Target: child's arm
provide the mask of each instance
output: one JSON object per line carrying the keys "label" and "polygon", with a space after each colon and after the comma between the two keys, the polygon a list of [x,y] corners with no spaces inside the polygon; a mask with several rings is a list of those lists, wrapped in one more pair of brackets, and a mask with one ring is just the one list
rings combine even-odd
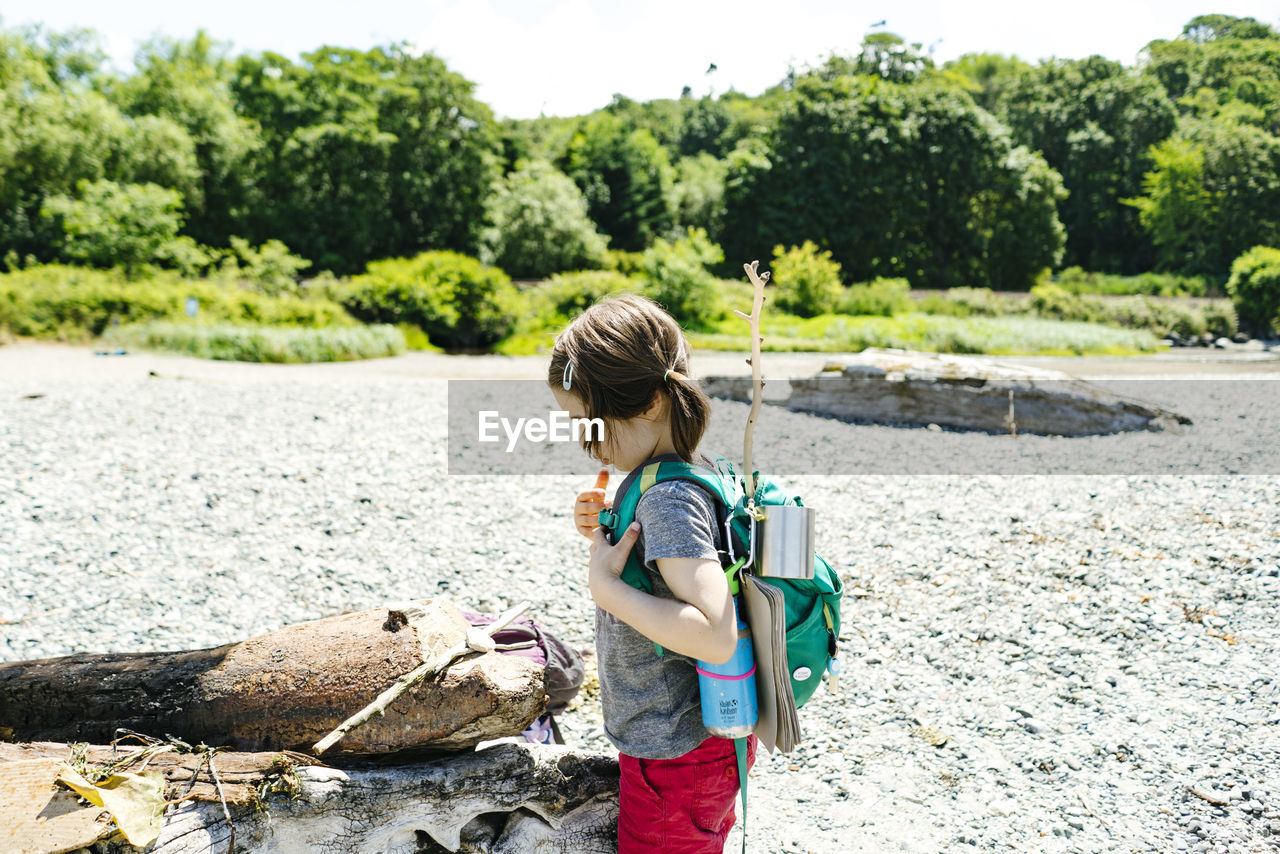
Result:
{"label": "child's arm", "polygon": [[718,561],[694,558],[661,558],[656,561],[659,570],[676,599],[659,598],[632,587],[620,579],[627,557],[639,534],[639,523],[633,523],[614,547],[608,544],[602,528],[597,528],[592,535],[589,581],[591,595],[599,606],[665,648],[713,664],[723,663],[731,658],[737,646],[737,631],[732,602],[724,572]]}

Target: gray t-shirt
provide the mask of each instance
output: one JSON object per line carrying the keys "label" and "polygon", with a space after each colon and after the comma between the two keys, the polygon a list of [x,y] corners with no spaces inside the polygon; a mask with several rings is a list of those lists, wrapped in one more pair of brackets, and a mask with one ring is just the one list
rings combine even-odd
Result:
{"label": "gray t-shirt", "polygon": [[[711,736],[702,724],[698,680],[693,659],[668,649],[659,657],[652,641],[616,617],[596,607],[596,645],[606,735],[621,753],[644,759],[671,759],[689,752]],[[637,503],[636,516],[642,527],[634,552],[642,555],[653,583],[653,596],[675,599],[654,563],[658,558],[717,558],[715,529],[716,519],[715,502],[702,487],[686,481],[664,481],[649,488]]]}

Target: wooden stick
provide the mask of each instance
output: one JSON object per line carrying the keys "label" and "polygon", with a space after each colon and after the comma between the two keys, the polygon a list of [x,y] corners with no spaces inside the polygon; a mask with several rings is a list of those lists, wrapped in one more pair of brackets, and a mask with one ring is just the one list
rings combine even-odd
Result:
{"label": "wooden stick", "polygon": [[750,322],[751,356],[749,363],[752,369],[753,397],[744,436],[743,462],[744,468],[744,479],[749,507],[754,504],[755,483],[752,460],[754,427],[763,402],[763,382],[761,370],[761,349],[760,322],[764,299],[764,288],[770,277],[770,273],[757,274],[758,260],[743,266],[754,288],[752,310],[750,316],[735,310],[737,315]]}
{"label": "wooden stick", "polygon": [[[313,746],[314,754],[319,757],[353,729],[376,715],[384,714],[387,707],[408,689],[425,678],[432,676],[445,669],[457,659],[473,651],[488,651],[479,645],[473,645],[469,639],[445,651],[432,662],[425,662],[402,676],[390,687],[383,692],[369,705],[349,718]],[[505,612],[492,623],[480,629],[469,629],[469,633],[479,631],[490,638],[530,608],[530,602],[524,601]]]}
{"label": "wooden stick", "polygon": [[1107,831],[1109,835],[1113,835],[1112,828],[1092,807],[1085,797],[1083,792],[1077,791],[1078,797],[1081,803],[1091,816],[1095,818]]}
{"label": "wooden stick", "polygon": [[1193,784],[1187,786],[1187,791],[1211,804],[1218,806],[1226,806],[1230,804],[1230,799],[1219,794],[1216,791],[1212,793],[1204,791]]}

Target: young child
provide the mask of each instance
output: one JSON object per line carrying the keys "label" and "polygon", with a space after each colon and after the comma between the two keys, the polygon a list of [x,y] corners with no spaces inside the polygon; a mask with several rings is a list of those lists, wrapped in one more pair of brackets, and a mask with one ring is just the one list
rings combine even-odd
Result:
{"label": "young child", "polygon": [[[620,854],[640,852],[721,852],[734,821],[738,779],[733,740],[710,736],[702,723],[695,659],[720,664],[730,659],[738,642],[732,600],[718,556],[714,500],[699,486],[683,481],[661,482],[646,491],[636,507],[636,520],[615,545],[610,545],[596,517],[605,504],[608,469],[600,471],[594,487],[578,494],[573,512],[577,530],[590,540],[589,588],[596,605],[595,633],[606,735],[620,752],[621,779],[618,836]],[[708,462],[696,452],[709,418],[709,401],[688,372],[689,347],[677,323],[656,304],[642,297],[627,295],[604,300],[588,309],[558,335],[547,377],[559,405],[574,418],[601,418],[605,425],[603,441],[584,441],[586,451],[603,464],[628,472],[661,455],[673,454],[688,462]],[[619,578],[632,547],[639,551],[653,582],[652,595],[632,587]],[[756,738],[749,739],[748,763],[755,762]],[[655,641],[666,653],[657,655]]]}

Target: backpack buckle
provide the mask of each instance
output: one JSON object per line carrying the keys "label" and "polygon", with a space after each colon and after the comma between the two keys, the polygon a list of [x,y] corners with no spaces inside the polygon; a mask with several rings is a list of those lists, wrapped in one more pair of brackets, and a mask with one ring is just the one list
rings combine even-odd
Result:
{"label": "backpack buckle", "polygon": [[742,566],[742,571],[747,571],[753,566],[756,553],[756,535],[757,519],[753,512],[750,517],[750,530],[748,552],[746,556],[746,563]]}
{"label": "backpack buckle", "polygon": [[605,508],[598,512],[598,523],[612,532],[616,526],[618,519],[617,515],[611,508]]}

